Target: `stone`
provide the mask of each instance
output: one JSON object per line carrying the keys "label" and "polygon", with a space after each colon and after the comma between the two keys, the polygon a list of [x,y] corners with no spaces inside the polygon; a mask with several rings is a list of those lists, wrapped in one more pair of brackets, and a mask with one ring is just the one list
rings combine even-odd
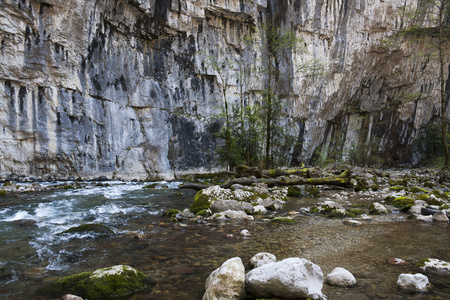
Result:
{"label": "stone", "polygon": [[250,264],[252,267],[253,268],[257,268],[265,264],[277,261],[276,256],[270,253],[266,252],[260,252],[252,257],[250,260]]}
{"label": "stone", "polygon": [[245,237],[247,237],[251,236],[251,233],[246,229],[245,229],[241,231],[240,234],[241,235]]}
{"label": "stone", "polygon": [[[244,212],[242,211],[238,211],[228,210],[217,214],[220,214],[224,216],[225,218],[234,219],[238,219],[253,220],[253,217],[248,215]],[[215,213],[213,216],[216,215]]]}
{"label": "stone", "polygon": [[43,288],[38,292],[48,296],[59,297],[63,294],[70,294],[77,295],[83,298],[94,299],[122,297],[128,296],[136,292],[149,289],[156,283],[139,271],[129,266],[123,265],[114,266],[89,272],[85,272],[68,276],[58,280]]}
{"label": "stone", "polygon": [[62,234],[68,233],[72,234],[77,233],[92,233],[104,236],[109,236],[114,234],[114,233],[111,229],[104,225],[100,224],[85,224],[78,226],[69,228],[69,229],[61,233],[64,233]]}
{"label": "stone", "polygon": [[225,299],[234,300],[245,299],[246,294],[245,291],[245,268],[239,256],[226,261],[217,269],[212,272],[207,279],[205,285],[205,293],[203,296],[202,300],[218,300]]}
{"label": "stone", "polygon": [[422,210],[422,206],[418,205],[414,205],[409,208],[408,213],[413,214],[421,214]]}
{"label": "stone", "polygon": [[439,209],[435,209],[428,207],[424,207],[426,208],[421,208],[421,212],[422,214],[427,216],[432,215],[433,215],[438,212],[439,212]]}
{"label": "stone", "polygon": [[250,203],[246,202],[243,202],[235,200],[227,200],[219,199],[221,200],[216,200],[211,203],[211,210],[213,213],[222,212],[227,210],[242,211],[246,211],[250,213],[254,212],[254,208]]}
{"label": "stone", "polygon": [[61,296],[61,300],[82,300],[84,299],[80,297],[75,295],[68,294],[64,295],[62,298]]}
{"label": "stone", "polygon": [[442,210],[441,210],[437,212],[432,216],[433,220],[440,222],[448,222],[449,220],[448,216],[447,215],[446,211]]}
{"label": "stone", "polygon": [[183,220],[193,218],[195,218],[195,215],[190,210],[186,208],[181,212],[178,213],[174,216],[179,220]]}
{"label": "stone", "polygon": [[305,259],[293,257],[277,262],[273,262],[265,264],[246,273],[246,292],[253,297],[260,298],[304,299],[302,298],[321,299],[327,299],[322,293],[323,281],[323,274],[320,267]]}
{"label": "stone", "polygon": [[440,275],[449,276],[450,274],[450,263],[439,259],[433,258],[426,258],[421,260],[417,263],[416,267],[418,267],[423,271],[427,273],[431,273]]}
{"label": "stone", "polygon": [[427,276],[424,275],[419,273],[415,274],[407,274],[404,273],[400,274],[397,281],[397,285],[400,290],[406,292],[426,292],[430,287],[429,281]]}
{"label": "stone", "polygon": [[347,270],[343,268],[338,267],[334,269],[333,269],[331,273],[326,276],[327,283],[331,285],[342,287],[351,287],[355,285],[356,285],[356,280],[352,273]]}
{"label": "stone", "polygon": [[261,205],[257,205],[253,207],[253,213],[256,214],[265,214],[267,213],[267,209],[263,206]]}
{"label": "stone", "polygon": [[376,215],[383,214],[387,214],[389,211],[385,206],[377,202],[376,202],[372,204],[369,209],[370,214]]}
{"label": "stone", "polygon": [[428,216],[422,215],[418,215],[416,219],[416,220],[421,221],[425,221],[427,222],[432,221],[433,218],[432,215],[426,215]]}

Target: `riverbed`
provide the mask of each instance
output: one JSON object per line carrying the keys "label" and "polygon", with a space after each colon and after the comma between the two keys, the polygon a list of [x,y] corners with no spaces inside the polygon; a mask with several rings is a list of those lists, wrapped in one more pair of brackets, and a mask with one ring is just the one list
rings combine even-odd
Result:
{"label": "riverbed", "polygon": [[[366,196],[351,191],[331,190],[322,191],[322,198],[290,198],[288,204],[281,210],[265,216],[257,216],[254,221],[227,220],[223,221],[196,221],[173,222],[162,214],[172,208],[181,209],[189,207],[196,192],[192,190],[178,188],[179,182],[164,183],[170,188],[144,189],[145,183],[115,181],[104,187],[87,183],[83,188],[45,192],[8,194],[0,199],[0,297],[6,299],[50,299],[36,293],[39,288],[63,276],[119,264],[130,265],[156,280],[156,285],[151,292],[134,295],[129,299],[201,299],[204,289],[204,283],[209,274],[226,260],[236,256],[241,257],[247,268],[250,257],[259,252],[269,252],[275,254],[279,260],[295,256],[308,259],[320,266],[326,276],[334,267],[343,267],[354,274],[358,283],[354,288],[338,288],[324,284],[323,293],[330,299],[450,299],[450,278],[428,275],[434,289],[428,294],[407,295],[398,291],[396,284],[399,274],[419,272],[414,266],[421,258],[432,257],[450,262],[449,223],[410,221],[407,214],[396,211],[384,216],[375,216],[368,220],[361,220],[362,225],[356,226],[346,224],[345,219],[330,218],[324,215],[298,213],[302,207],[309,207],[327,197],[342,193],[347,196],[346,203],[366,207],[377,195]],[[69,228],[88,223],[104,224],[114,231],[114,235],[109,237],[99,236],[92,233],[62,234]],[[297,222],[293,225],[270,224],[270,219],[275,216],[290,214]],[[401,258],[407,262],[403,265],[398,265],[388,262],[395,258]],[[244,228],[252,234],[249,238],[239,235]]]}

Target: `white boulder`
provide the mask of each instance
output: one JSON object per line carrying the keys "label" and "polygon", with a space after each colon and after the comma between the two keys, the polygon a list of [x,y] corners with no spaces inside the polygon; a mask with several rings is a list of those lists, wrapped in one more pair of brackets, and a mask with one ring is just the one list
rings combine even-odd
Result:
{"label": "white boulder", "polygon": [[423,292],[428,290],[430,286],[429,283],[428,277],[424,275],[419,273],[415,274],[406,274],[404,273],[399,275],[399,277],[397,281],[397,285],[400,290],[407,292]]}
{"label": "white boulder", "polygon": [[246,229],[245,229],[241,231],[240,234],[241,235],[245,237],[247,237],[251,236],[251,233]]}
{"label": "white boulder", "polygon": [[428,273],[432,273],[436,274],[449,276],[450,274],[450,263],[445,261],[434,258],[428,258],[421,260],[418,264],[420,269]]}
{"label": "white boulder", "polygon": [[245,299],[245,268],[240,257],[235,257],[224,262],[221,267],[212,272],[205,282],[205,293],[202,300],[220,300],[224,299],[231,300]]}
{"label": "white boulder", "polygon": [[350,287],[355,285],[356,284],[356,280],[352,273],[347,270],[343,268],[338,267],[334,269],[333,269],[331,273],[326,276],[326,278],[327,282],[331,285],[343,287]]}
{"label": "white boulder", "polygon": [[248,272],[246,276],[246,291],[251,295],[255,297],[266,298],[301,299],[301,298],[322,299],[327,299],[322,293],[323,281],[323,274],[320,267],[305,259],[293,257],[295,258],[289,258],[279,262],[274,262],[265,264]]}
{"label": "white boulder", "polygon": [[250,263],[253,268],[256,268],[268,263],[275,262],[277,261],[276,256],[270,253],[266,252],[262,252],[255,255],[250,259]]}

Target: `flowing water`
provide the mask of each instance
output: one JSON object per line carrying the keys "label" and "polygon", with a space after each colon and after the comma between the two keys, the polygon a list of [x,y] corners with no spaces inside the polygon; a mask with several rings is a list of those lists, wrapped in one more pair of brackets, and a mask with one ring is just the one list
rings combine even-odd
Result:
{"label": "flowing water", "polygon": [[[191,204],[196,191],[177,189],[178,183],[169,183],[169,189],[143,189],[144,183],[111,182],[109,187],[89,186],[81,189],[31,193],[21,193],[0,198],[0,297],[4,299],[49,299],[36,293],[39,288],[63,276],[119,264],[128,264],[155,279],[157,283],[150,294],[133,295],[130,299],[201,299],[207,276],[229,258],[239,256],[246,264],[255,253],[262,252],[271,252],[280,259],[296,256],[306,258],[319,265],[326,275],[335,267],[344,267],[354,274],[358,282],[355,287],[346,289],[324,285],[323,292],[331,299],[450,299],[450,278],[429,275],[434,290],[428,294],[404,295],[397,290],[396,283],[399,273],[416,273],[415,263],[426,256],[450,261],[449,223],[426,223],[408,220],[405,214],[397,213],[367,221],[361,226],[346,226],[341,219],[333,219],[316,215],[296,215],[296,225],[273,225],[268,223],[267,216],[257,218],[253,221],[223,221],[174,223],[162,216],[163,212],[172,208],[183,209]],[[62,233],[69,228],[88,223],[104,224],[115,232],[111,237],[100,236],[90,233]],[[321,199],[292,199],[279,214],[309,206]],[[404,266],[389,264],[389,259],[402,258],[408,263]],[[248,229],[253,236],[245,238],[239,234],[242,229]],[[365,201],[358,198],[351,201]]]}

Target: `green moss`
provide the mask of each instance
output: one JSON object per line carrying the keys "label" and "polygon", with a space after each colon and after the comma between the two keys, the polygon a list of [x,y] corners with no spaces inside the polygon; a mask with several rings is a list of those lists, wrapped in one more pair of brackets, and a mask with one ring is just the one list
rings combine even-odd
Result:
{"label": "green moss", "polygon": [[169,217],[173,217],[180,212],[180,211],[176,209],[172,209],[168,211],[163,214],[163,216]]}
{"label": "green moss", "polygon": [[71,185],[65,185],[63,188],[64,190],[73,189],[75,188]]}
{"label": "green moss", "polygon": [[306,193],[309,194],[310,197],[319,197],[320,195],[320,191],[318,187],[314,186],[306,186],[305,189]]}
{"label": "green moss", "polygon": [[437,190],[436,189],[432,191],[431,194],[434,195],[439,198],[444,199],[449,199],[449,196],[445,193],[443,191]]}
{"label": "green moss", "polygon": [[367,207],[367,204],[355,203],[356,204],[351,204],[350,207]]}
{"label": "green moss", "polygon": [[303,195],[303,190],[298,186],[289,186],[288,188],[288,192],[287,196],[292,197],[297,197],[299,198],[305,195]]}
{"label": "green moss", "polygon": [[203,210],[202,210],[197,213],[196,212],[196,216],[208,217],[210,214],[210,210],[206,209],[205,209]]}
{"label": "green moss", "polygon": [[194,201],[192,205],[190,206],[190,210],[195,214],[201,211],[201,210],[210,209],[211,201],[210,197],[204,194],[202,189],[194,196]]}
{"label": "green moss", "polygon": [[430,196],[426,194],[421,194],[416,198],[419,200],[424,200],[426,201],[429,197],[430,199]]}
{"label": "green moss", "polygon": [[439,209],[442,210],[446,209],[450,209],[450,205],[446,204],[442,205],[441,205]]}
{"label": "green moss", "polygon": [[431,182],[428,181],[423,184],[424,186],[425,187],[430,188],[434,188],[435,185]]}
{"label": "green moss", "polygon": [[349,215],[347,213],[346,211],[342,212],[341,210],[334,209],[329,213],[329,217],[332,218],[343,218]]}
{"label": "green moss", "polygon": [[404,179],[392,180],[394,179],[389,180],[389,184],[392,186],[396,186],[398,185],[402,186],[407,187],[407,185],[408,183],[406,178],[402,178]]}
{"label": "green moss", "polygon": [[391,186],[389,189],[389,190],[394,191],[400,191],[405,189],[405,187],[403,186],[397,185],[395,186]]}
{"label": "green moss", "polygon": [[357,183],[354,189],[356,191],[354,192],[367,191],[369,187],[367,183],[364,179],[357,179]]}
{"label": "green moss", "polygon": [[97,183],[96,186],[101,187],[108,187],[111,185],[108,183]]}
{"label": "green moss", "polygon": [[409,192],[414,193],[427,193],[427,190],[424,189],[416,186],[414,186],[410,188],[409,191]]}
{"label": "green moss", "polygon": [[363,214],[364,212],[362,210],[358,209],[354,209],[348,208],[350,209],[346,209],[347,213],[348,216],[351,217],[355,217]]}
{"label": "green moss", "polygon": [[[72,275],[61,279],[53,283],[49,286],[40,290],[38,294],[42,294],[53,297],[59,297],[64,294],[74,294],[87,299],[93,299],[114,298],[127,296],[132,294],[135,292],[145,290],[154,285],[154,282],[142,273],[122,266],[123,268],[121,272],[117,274],[99,276],[94,272],[86,272]],[[107,271],[112,268],[106,268],[101,271]]]}
{"label": "green moss", "polygon": [[376,209],[374,204],[371,204],[369,208],[369,213],[373,215],[379,215],[384,213]]}
{"label": "green moss", "polygon": [[442,205],[442,202],[440,200],[430,197],[424,200],[426,201],[428,205],[438,205],[438,206]]}
{"label": "green moss", "polygon": [[2,190],[0,190],[0,195],[1,197],[5,197],[7,195],[6,191]]}
{"label": "green moss", "polygon": [[378,191],[379,189],[379,185],[378,184],[374,184],[370,186],[370,189],[372,189],[372,191]]}
{"label": "green moss", "polygon": [[175,193],[172,195],[176,197],[180,197],[184,196],[184,193],[180,192],[176,193]]}
{"label": "green moss", "polygon": [[12,184],[10,181],[6,181],[3,185],[4,187],[9,186],[13,185]]}
{"label": "green moss", "polygon": [[269,222],[276,224],[294,224],[297,222],[294,219],[286,217],[277,217],[273,219]]}
{"label": "green moss", "polygon": [[393,196],[386,196],[384,200],[389,203],[393,202],[395,199],[395,197]]}
{"label": "green moss", "polygon": [[402,197],[397,197],[393,202],[393,206],[401,208],[408,208],[414,205],[414,199],[410,197],[400,196]]}
{"label": "green moss", "polygon": [[422,258],[424,259],[419,260],[417,264],[414,266],[418,268],[422,267],[425,267],[426,262],[430,262],[431,261],[427,258]]}

